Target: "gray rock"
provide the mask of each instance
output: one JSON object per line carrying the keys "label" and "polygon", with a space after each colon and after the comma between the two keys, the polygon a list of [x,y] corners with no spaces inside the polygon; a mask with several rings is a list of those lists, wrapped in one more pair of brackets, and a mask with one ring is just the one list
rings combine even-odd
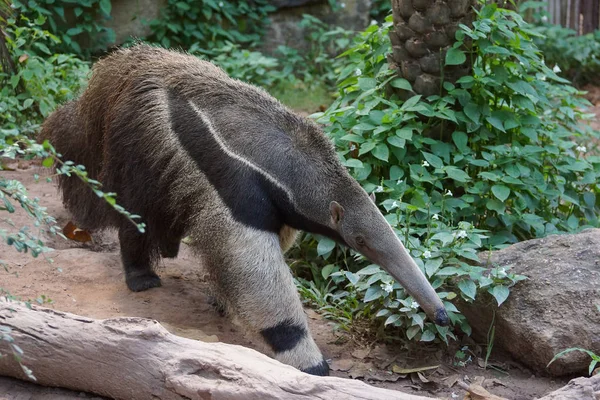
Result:
{"label": "gray rock", "polygon": [[[580,352],[572,352],[557,360],[546,369],[546,366],[557,353],[571,347],[581,347],[600,354],[600,269],[600,229],[588,229],[578,234],[570,235],[553,235],[546,238],[522,242],[491,254],[491,266],[512,266],[511,271],[528,276],[528,280],[520,282],[514,287],[505,303],[498,309],[487,294],[480,296],[476,302],[459,304],[459,308],[471,323],[475,337],[485,338],[491,323],[493,310],[496,309],[494,346],[505,350],[518,360],[539,373],[560,376],[575,374],[587,375],[590,357]],[[487,263],[489,253],[479,255],[482,262]]]}
{"label": "gray rock", "polygon": [[149,25],[143,21],[150,21],[159,18],[161,8],[167,5],[167,0],[161,0],[156,1],[150,0],[139,0],[135,1],[123,0],[112,0],[111,20],[108,21],[107,26],[111,28],[115,31],[115,44],[121,44],[131,37],[141,38],[150,34],[151,32]]}
{"label": "gray rock", "polygon": [[[279,45],[286,45],[302,51],[307,50],[308,44],[305,39],[306,31],[299,25],[303,14],[309,14],[321,20],[331,27],[339,26],[352,31],[363,31],[369,24],[371,19],[369,13],[371,5],[371,0],[346,0],[339,2],[343,7],[333,12],[327,0],[305,2],[303,6],[282,8],[269,15],[271,22],[264,36],[260,51],[272,55]],[[302,3],[298,1],[290,1],[287,3]]]}

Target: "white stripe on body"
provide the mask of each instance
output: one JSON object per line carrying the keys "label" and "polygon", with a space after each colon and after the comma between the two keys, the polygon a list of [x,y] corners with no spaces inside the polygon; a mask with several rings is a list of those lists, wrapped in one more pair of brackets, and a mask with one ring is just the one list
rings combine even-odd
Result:
{"label": "white stripe on body", "polygon": [[285,192],[294,209],[296,209],[295,204],[294,197],[290,189],[281,183],[271,174],[249,160],[237,154],[227,147],[227,145],[218,133],[208,115],[201,110],[190,100],[188,100],[190,105],[206,125],[208,127],[209,131],[223,151],[229,156],[243,163],[260,174],[276,186]]}

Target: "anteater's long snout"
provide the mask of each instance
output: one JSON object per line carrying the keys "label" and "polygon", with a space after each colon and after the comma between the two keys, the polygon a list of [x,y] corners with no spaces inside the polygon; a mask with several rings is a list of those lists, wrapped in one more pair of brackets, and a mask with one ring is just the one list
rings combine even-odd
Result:
{"label": "anteater's long snout", "polygon": [[432,321],[441,326],[445,326],[449,325],[449,319],[448,314],[441,300],[423,273],[416,264],[406,249],[390,228],[390,244],[382,254],[375,254],[371,257],[372,261],[384,268],[393,278],[397,280],[418,303]]}

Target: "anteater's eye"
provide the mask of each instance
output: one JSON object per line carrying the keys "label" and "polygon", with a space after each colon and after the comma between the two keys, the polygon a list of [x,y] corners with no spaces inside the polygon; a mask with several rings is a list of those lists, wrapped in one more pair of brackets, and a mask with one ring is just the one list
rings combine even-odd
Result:
{"label": "anteater's eye", "polygon": [[357,236],[355,239],[357,245],[360,246],[365,246],[365,239],[361,236]]}

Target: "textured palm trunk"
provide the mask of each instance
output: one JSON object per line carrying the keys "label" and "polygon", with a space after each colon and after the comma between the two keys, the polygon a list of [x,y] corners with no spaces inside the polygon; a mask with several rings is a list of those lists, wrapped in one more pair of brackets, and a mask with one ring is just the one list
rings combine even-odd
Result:
{"label": "textured palm trunk", "polygon": [[[390,33],[390,37],[394,52],[389,56],[389,60],[400,76],[408,80],[412,85],[414,92],[426,96],[442,93],[441,84],[442,80],[452,82],[470,73],[469,59],[461,65],[443,67],[446,52],[455,41],[455,34],[461,24],[471,26],[475,15],[473,9],[477,0],[392,0],[394,26]],[[408,95],[404,93],[402,97]]]}

